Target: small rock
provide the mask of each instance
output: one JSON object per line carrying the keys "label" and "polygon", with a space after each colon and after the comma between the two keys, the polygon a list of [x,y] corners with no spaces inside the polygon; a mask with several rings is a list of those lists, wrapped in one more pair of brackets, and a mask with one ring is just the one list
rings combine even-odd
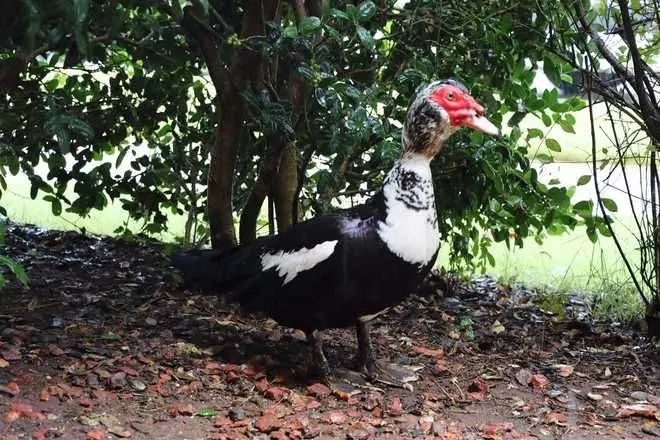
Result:
{"label": "small rock", "polygon": [[359,429],[355,430],[353,430],[349,431],[346,435],[349,440],[364,440],[369,438],[370,436],[369,432],[365,430]]}
{"label": "small rock", "polygon": [[87,385],[93,388],[100,388],[101,386],[99,380],[99,376],[93,373],[89,373],[86,377]]}
{"label": "small rock", "polygon": [[158,323],[159,322],[155,319],[151,317],[149,317],[145,319],[145,323],[149,326],[156,326]]}
{"label": "small rock", "polygon": [[245,419],[246,415],[244,409],[240,407],[231,407],[228,412],[228,416],[232,421],[236,421],[240,420]]}
{"label": "small rock", "polygon": [[83,425],[86,426],[92,427],[100,425],[100,421],[95,418],[88,416],[83,414],[78,417],[78,422]]}
{"label": "small rock", "polygon": [[396,398],[393,398],[388,407],[388,413],[392,416],[398,416],[402,414],[403,414],[403,409],[401,401],[398,397],[394,397]]}
{"label": "small rock", "polygon": [[587,395],[588,398],[594,401],[599,401],[603,399],[603,396],[600,394],[588,392]]}
{"label": "small rock", "polygon": [[146,384],[143,382],[137,379],[129,379],[129,382],[132,388],[137,391],[144,391],[146,388]]}
{"label": "small rock", "polygon": [[279,428],[278,422],[276,416],[271,413],[266,413],[255,422],[255,428],[261,432],[267,433]]}
{"label": "small rock", "polygon": [[643,401],[649,402],[655,404],[660,404],[660,398],[652,394],[642,391],[635,391],[630,394],[630,397],[635,400],[639,402],[645,402]]}
{"label": "small rock", "polygon": [[131,421],[130,425],[134,430],[139,432],[143,434],[149,434],[152,430],[152,426],[141,422],[135,421]]}
{"label": "small rock", "polygon": [[132,432],[126,428],[120,425],[116,425],[108,427],[108,432],[122,438],[127,438],[132,436]]}
{"label": "small rock", "polygon": [[123,372],[118,372],[112,375],[110,379],[110,382],[113,387],[118,389],[120,388],[124,388],[127,384],[126,376],[127,376],[125,372],[121,371]]}
{"label": "small rock", "polygon": [[330,395],[331,394],[331,390],[325,385],[321,383],[315,383],[315,384],[308,386],[307,389],[308,393],[317,398],[321,399],[326,397]]}
{"label": "small rock", "polygon": [[328,414],[326,418],[327,422],[333,424],[342,424],[346,422],[346,416],[342,413],[338,411],[333,411]]}

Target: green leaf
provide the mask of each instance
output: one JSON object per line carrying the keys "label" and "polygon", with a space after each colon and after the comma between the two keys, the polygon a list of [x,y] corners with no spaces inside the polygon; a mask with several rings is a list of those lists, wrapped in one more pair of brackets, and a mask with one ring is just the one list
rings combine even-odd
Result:
{"label": "green leaf", "polygon": [[358,36],[363,44],[368,50],[373,51],[375,50],[375,42],[371,34],[367,29],[360,25],[356,25],[356,29]]}
{"label": "green leaf", "polygon": [[305,18],[301,20],[298,27],[301,34],[306,35],[312,33],[318,29],[319,29],[321,25],[321,21],[318,17],[314,16],[310,16]]}
{"label": "green leaf", "polygon": [[214,408],[208,407],[203,407],[205,408],[201,408],[196,412],[195,416],[205,417],[213,417],[216,415],[216,411]]}
{"label": "green leaf", "polygon": [[507,125],[510,127],[517,126],[527,114],[527,112],[515,112],[508,122]]}
{"label": "green leaf", "polygon": [[527,138],[530,139],[537,138],[542,138],[544,134],[543,131],[537,128],[529,128],[528,131]]}
{"label": "green leaf", "polygon": [[577,184],[578,186],[588,184],[586,183],[590,182],[592,176],[590,175],[584,175],[580,176],[577,182]]}
{"label": "green leaf", "polygon": [[338,18],[344,20],[348,20],[349,18],[347,14],[340,10],[333,8],[332,8],[330,12],[331,16],[335,18]]}
{"label": "green leaf", "polygon": [[117,341],[121,340],[121,336],[116,334],[117,333],[110,332],[106,332],[108,333],[104,333],[99,336],[99,339],[109,341]]}
{"label": "green leaf", "polygon": [[575,130],[573,126],[574,125],[570,123],[565,119],[561,120],[559,122],[560,127],[565,131],[565,132],[575,134]]}
{"label": "green leaf", "polygon": [[607,198],[602,198],[601,201],[602,202],[604,207],[611,212],[617,212],[618,210],[617,204],[611,199]]}
{"label": "green leaf", "polygon": [[548,149],[554,152],[561,152],[561,147],[559,143],[559,142],[552,138],[548,138],[544,141]]}
{"label": "green leaf", "polygon": [[358,8],[352,4],[350,4],[350,3],[346,5],[346,14],[349,19],[356,25],[358,25],[360,17],[360,14]]}
{"label": "green leaf", "polygon": [[376,8],[375,4],[371,1],[363,1],[358,7],[360,20],[363,21],[367,20],[373,17],[376,12]]}
{"label": "green leaf", "polygon": [[546,127],[548,127],[552,125],[552,120],[550,116],[545,113],[542,113],[541,117],[543,122]]}
{"label": "green leaf", "polygon": [[298,34],[298,30],[296,26],[293,25],[289,25],[291,26],[288,26],[283,30],[282,34],[285,38],[289,38],[291,39],[295,38]]}
{"label": "green leaf", "polygon": [[541,163],[545,164],[552,163],[554,160],[553,156],[548,154],[542,153],[540,153],[536,155],[536,159],[540,161]]}

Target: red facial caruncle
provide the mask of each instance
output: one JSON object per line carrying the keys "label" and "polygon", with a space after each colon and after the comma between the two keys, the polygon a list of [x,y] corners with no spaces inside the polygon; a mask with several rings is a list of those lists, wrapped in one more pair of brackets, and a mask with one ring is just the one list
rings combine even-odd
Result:
{"label": "red facial caruncle", "polygon": [[452,126],[460,127],[463,126],[473,128],[489,134],[499,135],[499,130],[489,121],[484,116],[484,107],[477,102],[473,97],[463,90],[455,86],[448,84],[435,91],[430,97],[432,101],[444,109],[448,115]]}

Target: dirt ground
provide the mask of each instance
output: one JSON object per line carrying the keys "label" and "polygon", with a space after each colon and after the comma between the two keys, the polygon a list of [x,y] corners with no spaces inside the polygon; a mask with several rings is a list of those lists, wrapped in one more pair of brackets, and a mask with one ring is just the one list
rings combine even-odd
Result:
{"label": "dirt ground", "polygon": [[[332,392],[309,373],[311,355],[301,332],[281,327],[266,318],[244,316],[217,297],[201,295],[179,288],[161,245],[136,243],[11,225],[5,250],[24,265],[32,280],[29,289],[13,282],[0,293],[0,439],[25,439],[210,439],[393,438],[492,439],[631,439],[660,437],[659,381],[660,350],[630,325],[591,321],[588,306],[575,299],[564,318],[545,313],[535,305],[535,292],[504,287],[485,277],[470,284],[443,288],[438,279],[374,323],[373,335],[381,357],[421,368],[413,391],[377,386],[355,395]],[[331,366],[351,368],[356,343],[352,329],[326,333],[326,350]]]}

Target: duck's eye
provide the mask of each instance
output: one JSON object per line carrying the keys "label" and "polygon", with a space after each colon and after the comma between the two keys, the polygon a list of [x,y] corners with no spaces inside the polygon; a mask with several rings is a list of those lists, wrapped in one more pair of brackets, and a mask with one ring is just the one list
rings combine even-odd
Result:
{"label": "duck's eye", "polygon": [[448,92],[446,96],[447,100],[452,101],[453,101],[455,97],[454,92]]}

